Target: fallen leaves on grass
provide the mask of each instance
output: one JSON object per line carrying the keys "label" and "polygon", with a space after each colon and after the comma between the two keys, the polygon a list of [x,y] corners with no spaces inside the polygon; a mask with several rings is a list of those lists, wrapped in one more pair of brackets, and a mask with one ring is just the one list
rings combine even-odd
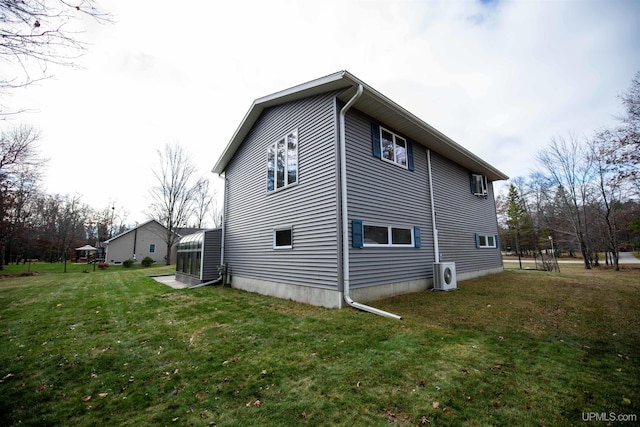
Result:
{"label": "fallen leaves on grass", "polygon": [[387,414],[388,418],[388,422],[391,423],[395,423],[395,419],[396,417],[394,413],[389,409],[385,409],[385,413]]}
{"label": "fallen leaves on grass", "polygon": [[91,400],[92,396],[88,395],[84,396],[80,399],[84,402],[88,402],[87,401]]}

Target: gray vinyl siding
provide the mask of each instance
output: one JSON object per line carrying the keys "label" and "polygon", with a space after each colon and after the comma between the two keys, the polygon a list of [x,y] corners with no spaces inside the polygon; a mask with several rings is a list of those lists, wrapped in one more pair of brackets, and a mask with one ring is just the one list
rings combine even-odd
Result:
{"label": "gray vinyl siding", "polygon": [[[264,111],[224,171],[227,181],[226,198],[225,261],[229,266],[229,274],[270,281],[336,289],[337,285],[337,229],[336,118],[334,92],[268,108]],[[294,129],[298,129],[298,184],[267,194],[267,147]],[[273,249],[273,229],[286,226],[293,227],[293,249]]]}
{"label": "gray vinyl siding", "polygon": [[355,219],[374,224],[404,227],[420,226],[421,248],[377,247],[350,248],[350,285],[354,288],[386,284],[432,277],[432,265],[434,261],[431,219],[431,213],[426,154],[419,144],[414,143],[414,157],[415,171],[410,171],[377,158],[372,155],[371,121],[368,117],[353,109],[347,113],[346,128],[347,181],[349,232],[351,237],[351,221]]}
{"label": "gray vinyl siding", "polygon": [[205,231],[204,236],[204,241],[202,267],[202,281],[204,282],[216,279],[218,276],[218,267],[220,263],[222,229],[214,229]]}
{"label": "gray vinyl siding", "polygon": [[474,196],[471,192],[470,183],[470,171],[433,152],[431,153],[432,169],[435,204],[441,261],[455,261],[457,272],[467,272],[503,266],[499,249],[476,248],[475,234],[498,235],[496,216],[496,211],[492,184],[488,186],[488,194],[486,198]]}

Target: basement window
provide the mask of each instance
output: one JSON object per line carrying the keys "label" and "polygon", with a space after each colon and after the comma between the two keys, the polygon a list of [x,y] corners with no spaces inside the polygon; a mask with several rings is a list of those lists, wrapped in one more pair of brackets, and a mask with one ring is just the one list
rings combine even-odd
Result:
{"label": "basement window", "polygon": [[389,225],[385,226],[369,224],[365,224],[362,220],[352,220],[352,226],[351,230],[352,234],[352,245],[354,248],[373,247],[408,247],[421,248],[421,243],[420,226],[406,227],[397,227]]}
{"label": "basement window", "polygon": [[292,249],[292,226],[287,228],[275,229],[273,232],[273,249]]}
{"label": "basement window", "polygon": [[497,248],[497,245],[498,239],[497,235],[483,235],[476,233],[475,237],[476,239],[476,248]]}
{"label": "basement window", "polygon": [[413,236],[413,228],[409,228],[388,226],[380,226],[363,224],[364,246],[392,246],[396,247],[401,246],[410,247],[414,247]]}

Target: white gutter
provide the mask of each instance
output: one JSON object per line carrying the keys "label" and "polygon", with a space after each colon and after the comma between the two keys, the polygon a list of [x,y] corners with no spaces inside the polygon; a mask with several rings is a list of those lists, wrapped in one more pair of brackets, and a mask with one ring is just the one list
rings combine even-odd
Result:
{"label": "white gutter", "polygon": [[438,237],[438,233],[436,221],[436,215],[434,199],[433,191],[432,178],[431,152],[431,150],[427,149],[428,170],[429,182],[430,199],[432,215],[432,222],[434,245],[434,255],[435,261],[433,262],[440,263],[440,258]]}
{"label": "white gutter", "polygon": [[343,294],[345,302],[349,305],[355,308],[375,314],[400,320],[402,317],[397,315],[362,304],[356,302],[351,299],[350,294],[349,257],[349,238],[348,225],[347,194],[346,161],[346,145],[345,116],[347,111],[363,93],[363,85],[359,84],[355,94],[340,111],[339,120],[339,136],[340,178],[341,202],[342,230],[342,251],[343,273]]}

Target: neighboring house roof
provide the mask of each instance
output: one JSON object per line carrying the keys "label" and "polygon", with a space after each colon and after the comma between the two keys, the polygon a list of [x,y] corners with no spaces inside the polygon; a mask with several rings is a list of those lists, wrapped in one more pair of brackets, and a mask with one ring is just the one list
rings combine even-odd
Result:
{"label": "neighboring house roof", "polygon": [[177,228],[176,233],[180,236],[184,236],[195,233],[206,229],[194,227],[185,227],[183,228]]}
{"label": "neighboring house roof", "polygon": [[[117,235],[103,242],[104,243],[108,244],[108,243],[121,237],[136,230],[137,229],[142,228],[149,224],[154,222],[160,226],[166,229],[167,228],[156,220],[152,219],[131,229]],[[180,233],[174,233],[179,237],[180,237]]]}
{"label": "neighboring house roof", "polygon": [[394,130],[467,168],[473,172],[483,174],[490,180],[505,180],[509,177],[474,154],[411,113],[346,71],[339,72],[257,99],[253,103],[214,167],[212,172],[222,174],[247,135],[264,110],[270,107],[335,90],[343,90],[337,97],[345,103],[354,95],[358,85],[362,85],[364,89],[363,93],[355,103],[353,107],[395,129]]}

